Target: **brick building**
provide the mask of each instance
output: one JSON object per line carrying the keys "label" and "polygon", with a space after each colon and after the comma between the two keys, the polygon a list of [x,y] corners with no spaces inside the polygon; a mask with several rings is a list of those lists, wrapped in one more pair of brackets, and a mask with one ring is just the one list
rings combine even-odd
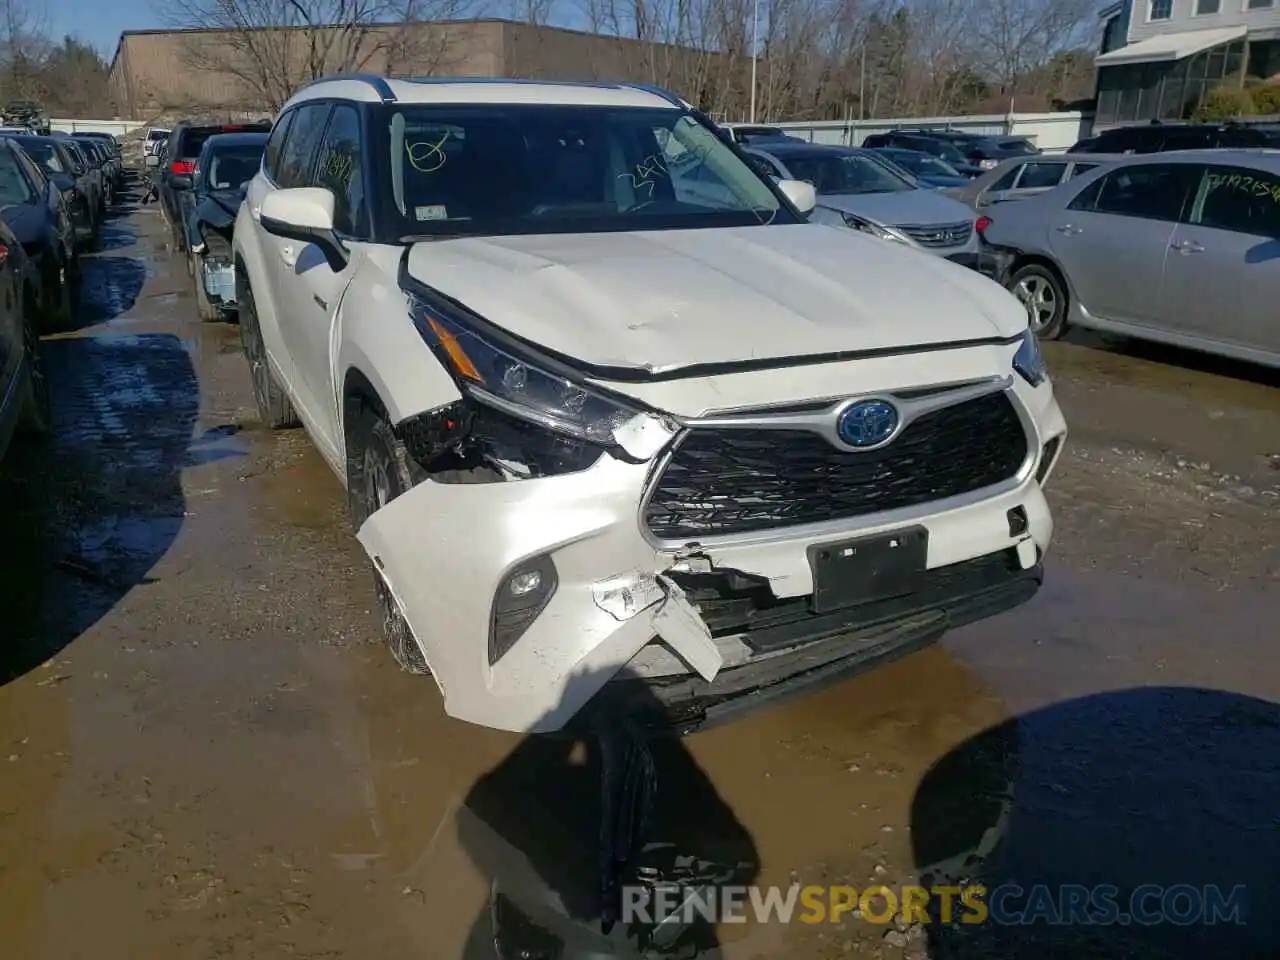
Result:
{"label": "brick building", "polygon": [[626,80],[661,84],[714,112],[742,98],[749,85],[749,60],[691,49],[497,19],[479,19],[375,26],[345,33],[337,28],[265,28],[253,31],[185,30],[128,31],[122,35],[111,64],[109,82],[119,117],[137,120],[172,119],[180,115],[244,117],[271,113],[286,96],[316,74],[352,71],[402,75],[500,76],[569,80]]}

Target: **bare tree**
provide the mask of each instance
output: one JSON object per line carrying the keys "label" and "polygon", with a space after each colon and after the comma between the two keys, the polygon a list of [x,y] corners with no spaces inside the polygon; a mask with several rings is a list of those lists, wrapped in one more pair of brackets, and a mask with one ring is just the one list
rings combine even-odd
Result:
{"label": "bare tree", "polygon": [[1056,54],[1067,50],[1087,39],[1093,25],[1096,3],[1091,0],[975,0],[973,35],[987,52],[990,69],[1001,93],[1012,96],[1019,92],[1020,81],[1037,68],[1045,64]]}
{"label": "bare tree", "polygon": [[25,0],[0,0],[0,59],[4,66],[4,83],[6,96],[10,99],[29,99],[39,95],[37,79],[40,65],[48,54],[47,25],[44,12],[38,6],[34,7]]}
{"label": "bare tree", "polygon": [[405,71],[427,76],[445,67],[451,38],[448,25],[422,22],[457,19],[469,9],[471,0],[179,0],[170,15],[176,26],[203,26],[184,41],[186,59],[193,68],[231,78],[239,85],[243,108],[277,111],[299,86],[333,73],[365,71],[386,74]]}

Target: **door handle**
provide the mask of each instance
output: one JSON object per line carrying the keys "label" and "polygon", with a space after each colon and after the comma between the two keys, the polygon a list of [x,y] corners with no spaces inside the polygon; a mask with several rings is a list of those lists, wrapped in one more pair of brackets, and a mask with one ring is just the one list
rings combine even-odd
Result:
{"label": "door handle", "polygon": [[1056,230],[1061,233],[1068,236],[1078,235],[1083,232],[1083,228],[1077,227],[1071,224],[1065,224],[1057,227]]}
{"label": "door handle", "polygon": [[1175,243],[1170,245],[1170,248],[1184,255],[1200,253],[1204,252],[1205,248],[1197,242],[1188,240]]}
{"label": "door handle", "polygon": [[292,245],[285,245],[280,250],[280,254],[281,258],[286,265],[291,268],[295,266],[298,258],[297,253]]}

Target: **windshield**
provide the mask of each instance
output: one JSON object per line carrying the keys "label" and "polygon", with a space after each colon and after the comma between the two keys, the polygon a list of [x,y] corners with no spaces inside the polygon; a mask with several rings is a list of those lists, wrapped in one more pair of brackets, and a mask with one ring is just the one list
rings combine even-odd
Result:
{"label": "windshield", "polygon": [[19,141],[28,155],[47,170],[54,173],[65,172],[61,161],[53,145],[49,142],[31,139],[23,139]]}
{"label": "windshield", "polygon": [[31,190],[15,155],[11,149],[0,149],[0,206],[28,203],[32,196]]}
{"label": "windshield", "polygon": [[248,145],[229,149],[221,149],[211,155],[206,180],[207,188],[215,190],[238,189],[241,184],[252,179],[257,173],[261,165],[263,149],[261,145]]}
{"label": "windshield", "polygon": [[772,189],[711,130],[678,109],[510,104],[405,107],[393,110],[390,119],[391,218],[399,220],[391,232],[401,235],[516,234],[743,226],[794,220]]}
{"label": "windshield", "polygon": [[148,132],[148,140],[153,141],[167,139],[170,132],[166,130],[155,129]]}
{"label": "windshield", "polygon": [[794,178],[811,183],[819,195],[854,195],[905,192],[917,189],[915,185],[892,171],[885,165],[858,154],[823,153],[819,154],[788,154],[780,157]]}

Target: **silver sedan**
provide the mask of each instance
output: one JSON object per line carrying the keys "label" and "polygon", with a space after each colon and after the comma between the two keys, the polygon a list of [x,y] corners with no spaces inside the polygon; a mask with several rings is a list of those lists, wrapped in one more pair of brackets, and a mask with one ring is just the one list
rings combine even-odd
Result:
{"label": "silver sedan", "polygon": [[1138,155],[1091,170],[1043,194],[993,208],[982,240],[1001,263],[997,276],[1026,306],[1032,327],[1043,338],[1058,338],[1072,324],[1280,368],[1280,328],[1275,310],[1280,294],[1280,152],[1257,150],[1210,150]]}

